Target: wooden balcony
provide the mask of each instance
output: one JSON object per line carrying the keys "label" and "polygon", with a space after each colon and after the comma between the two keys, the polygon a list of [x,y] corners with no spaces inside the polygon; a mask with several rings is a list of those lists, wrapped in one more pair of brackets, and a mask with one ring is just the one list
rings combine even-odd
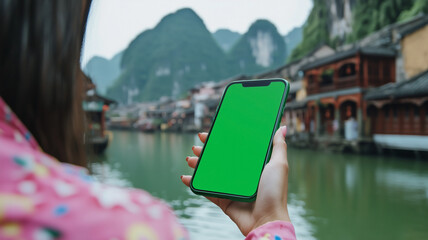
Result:
{"label": "wooden balcony", "polygon": [[360,85],[356,74],[355,76],[351,76],[336,78],[334,78],[332,84],[324,85],[319,84],[321,83],[309,83],[307,87],[307,91],[308,95],[311,95],[321,93],[328,92],[345,89],[359,86]]}
{"label": "wooden balcony", "polygon": [[319,88],[319,92],[327,92],[334,91],[336,88],[334,84],[331,84],[327,85],[321,85]]}
{"label": "wooden balcony", "polygon": [[337,79],[336,84],[336,89],[343,89],[350,88],[354,87],[359,86],[356,75],[351,76],[343,77]]}

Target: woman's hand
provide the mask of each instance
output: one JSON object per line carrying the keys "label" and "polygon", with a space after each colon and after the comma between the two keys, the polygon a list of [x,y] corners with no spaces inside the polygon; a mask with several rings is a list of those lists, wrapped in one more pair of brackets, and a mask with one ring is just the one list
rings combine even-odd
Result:
{"label": "woman's hand", "polygon": [[[277,220],[290,221],[287,208],[288,172],[287,149],[285,141],[286,127],[281,127],[276,133],[274,137],[272,154],[269,162],[264,168],[259,185],[256,201],[248,203],[234,201],[227,199],[208,197],[207,198],[223,210],[225,214],[229,216],[236,224],[240,230],[245,236],[252,230],[268,222]],[[202,149],[202,147],[196,146],[192,147],[195,157],[186,157],[189,167],[195,168]],[[191,180],[191,176],[185,175],[181,177],[182,181],[185,185],[189,186]],[[204,143],[207,137],[207,132],[198,134],[201,141]]]}

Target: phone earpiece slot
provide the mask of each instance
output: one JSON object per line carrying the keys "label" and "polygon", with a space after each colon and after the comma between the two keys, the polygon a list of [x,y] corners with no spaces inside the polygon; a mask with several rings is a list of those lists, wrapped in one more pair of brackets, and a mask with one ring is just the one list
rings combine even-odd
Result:
{"label": "phone earpiece slot", "polygon": [[242,82],[243,87],[249,87],[262,86],[266,86],[270,85],[271,81],[261,80],[253,80],[255,81],[250,81],[243,83]]}

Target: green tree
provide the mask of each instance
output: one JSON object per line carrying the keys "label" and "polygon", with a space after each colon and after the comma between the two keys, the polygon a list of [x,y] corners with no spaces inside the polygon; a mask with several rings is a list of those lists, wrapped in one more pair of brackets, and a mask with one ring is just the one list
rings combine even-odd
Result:
{"label": "green tree", "polygon": [[[413,7],[419,0],[359,0],[353,12],[353,31],[348,37],[348,42],[353,42],[362,38],[373,32],[378,30],[387,25],[394,23],[398,21],[402,13],[407,11]],[[417,15],[412,13],[406,16],[413,15],[411,16]]]}
{"label": "green tree", "polygon": [[307,20],[304,26],[303,33],[303,40],[293,51],[287,61],[290,62],[298,59],[304,56],[309,52],[322,43],[329,44],[330,42],[329,36],[328,21],[328,10],[326,5],[323,0],[313,0],[313,7]]}
{"label": "green tree", "polygon": [[404,21],[417,15],[421,13],[428,13],[428,1],[426,0],[415,0],[413,5],[410,9],[402,11],[399,16],[398,19],[398,21]]}

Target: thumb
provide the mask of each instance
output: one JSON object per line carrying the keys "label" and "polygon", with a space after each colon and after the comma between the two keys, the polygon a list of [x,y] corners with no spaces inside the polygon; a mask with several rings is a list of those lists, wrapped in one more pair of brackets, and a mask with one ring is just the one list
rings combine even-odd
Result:
{"label": "thumb", "polygon": [[285,141],[286,131],[287,133],[287,128],[288,127],[284,126],[280,128],[279,128],[274,136],[273,143],[273,147],[271,157],[271,162],[286,163],[288,166],[287,157],[287,145]]}

